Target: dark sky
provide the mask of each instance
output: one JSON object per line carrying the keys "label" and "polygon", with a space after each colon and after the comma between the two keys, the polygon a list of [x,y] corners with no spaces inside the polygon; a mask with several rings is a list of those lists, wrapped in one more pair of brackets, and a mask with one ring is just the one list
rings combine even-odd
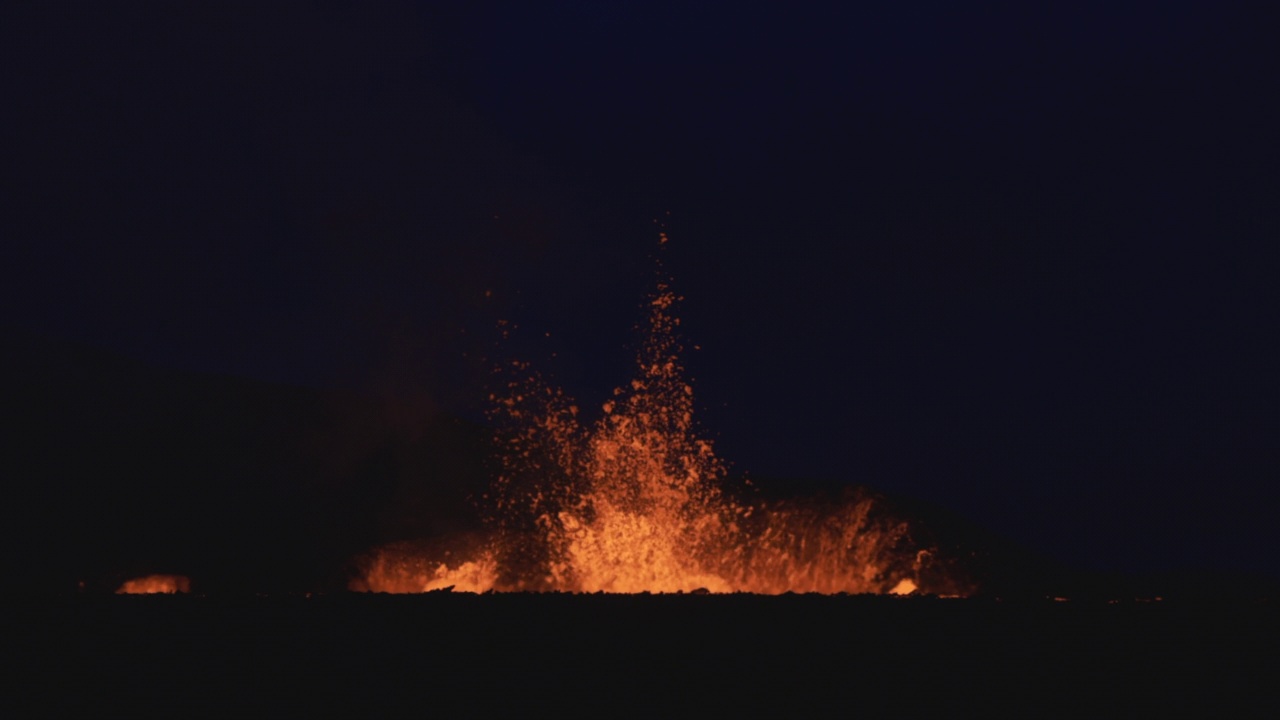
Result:
{"label": "dark sky", "polygon": [[[1103,569],[1226,568],[1280,574],[1276,481],[1280,463],[1280,392],[1276,380],[1279,95],[1267,11],[1229,3],[866,3],[837,8],[709,2],[287,2],[264,3],[83,3],[5,12],[5,209],[0,322],[175,368],[295,384],[426,395],[447,411],[481,417],[488,364],[505,352],[542,366],[589,406],[628,378],[641,302],[653,282],[659,218],[672,238],[662,259],[685,298],[681,311],[703,425],[733,469],[750,475],[862,484],[940,504],[1045,552]],[[495,349],[497,319],[518,323],[517,337]]]}

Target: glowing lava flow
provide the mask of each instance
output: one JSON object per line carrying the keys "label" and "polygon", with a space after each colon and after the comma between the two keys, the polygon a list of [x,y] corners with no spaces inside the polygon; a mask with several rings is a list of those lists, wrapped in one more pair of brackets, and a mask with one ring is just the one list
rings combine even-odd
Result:
{"label": "glowing lava flow", "polygon": [[869,494],[851,491],[835,502],[762,503],[731,497],[724,488],[725,467],[707,440],[698,437],[693,419],[693,389],[683,378],[674,307],[679,299],[664,281],[649,300],[647,333],[638,355],[637,377],[601,405],[602,417],[591,424],[580,420],[579,406],[520,362],[508,367],[514,376],[502,394],[493,396],[503,466],[490,492],[492,538],[477,551],[454,559],[428,558],[406,545],[382,548],[374,554],[353,589],[387,592],[518,590],[589,592],[749,592],[890,593],[933,592],[920,574],[932,561],[931,551],[914,545],[906,523],[885,515]]}
{"label": "glowing lava flow", "polygon": [[190,581],[187,577],[180,575],[172,575],[157,574],[131,579],[126,581],[116,590],[116,594],[165,594],[186,593],[190,591]]}

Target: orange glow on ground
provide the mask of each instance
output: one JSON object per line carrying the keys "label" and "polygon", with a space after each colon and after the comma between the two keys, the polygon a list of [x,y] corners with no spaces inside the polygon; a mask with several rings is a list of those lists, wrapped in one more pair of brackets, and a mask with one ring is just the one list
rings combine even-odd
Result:
{"label": "orange glow on ground", "polygon": [[934,561],[931,549],[914,544],[907,523],[887,515],[869,494],[852,492],[830,503],[773,503],[736,499],[723,489],[725,466],[693,422],[693,387],[684,380],[674,310],[679,299],[664,282],[650,298],[643,345],[637,355],[637,376],[600,405],[602,415],[595,421],[582,420],[579,405],[520,361],[502,369],[511,377],[503,392],[491,396],[504,464],[489,493],[491,541],[471,555],[446,561],[416,554],[405,546],[389,546],[373,553],[352,589],[380,592],[421,592],[448,587],[475,592],[498,591],[638,592],[867,593],[955,592],[955,587],[928,588],[919,574]]}
{"label": "orange glow on ground", "polygon": [[186,576],[178,575],[156,574],[127,580],[116,590],[116,594],[163,594],[186,593],[190,592],[190,580]]}
{"label": "orange glow on ground", "polygon": [[917,589],[915,582],[908,578],[904,578],[888,592],[897,595],[908,595],[916,591]]}

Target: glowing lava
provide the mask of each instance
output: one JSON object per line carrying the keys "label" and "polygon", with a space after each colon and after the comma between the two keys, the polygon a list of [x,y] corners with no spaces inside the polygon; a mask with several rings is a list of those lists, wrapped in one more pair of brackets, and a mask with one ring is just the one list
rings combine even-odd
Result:
{"label": "glowing lava", "polygon": [[116,594],[165,594],[186,593],[190,592],[190,580],[186,576],[178,575],[156,574],[127,580],[116,590]]}
{"label": "glowing lava", "polygon": [[503,392],[492,397],[503,466],[488,496],[491,539],[471,555],[432,559],[403,544],[380,549],[366,564],[364,576],[351,588],[384,592],[424,592],[432,589],[596,592],[749,592],[890,593],[935,592],[920,575],[934,562],[932,552],[913,543],[907,524],[886,514],[869,493],[850,491],[837,501],[769,503],[731,495],[725,488],[726,469],[707,439],[699,437],[693,418],[693,388],[684,378],[674,310],[679,298],[661,281],[649,299],[644,341],[637,355],[637,376],[600,406],[603,415],[593,422],[583,421],[578,405],[519,361],[504,369],[511,377]]}
{"label": "glowing lava", "polygon": [[432,554],[410,544],[396,544],[381,548],[365,565],[363,577],[350,585],[352,590],[394,593],[416,593],[449,590],[478,593],[494,589],[497,584],[498,570],[491,550],[482,549],[469,558],[451,561],[447,553],[443,560],[433,558]]}

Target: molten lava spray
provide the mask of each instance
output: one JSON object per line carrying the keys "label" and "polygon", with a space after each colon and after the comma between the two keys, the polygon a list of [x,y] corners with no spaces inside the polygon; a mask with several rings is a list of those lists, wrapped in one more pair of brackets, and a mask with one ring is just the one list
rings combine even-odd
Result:
{"label": "molten lava spray", "polygon": [[353,589],[387,592],[420,592],[451,587],[463,591],[510,590],[593,592],[755,592],[883,593],[932,592],[920,574],[933,560],[930,549],[914,546],[906,523],[885,515],[868,493],[848,492],[839,501],[768,503],[733,497],[725,490],[725,466],[694,425],[693,387],[684,379],[675,309],[679,299],[664,279],[649,298],[644,338],[637,355],[636,376],[600,405],[601,417],[586,422],[579,406],[522,362],[508,364],[505,390],[492,396],[502,466],[486,499],[491,538],[472,553],[434,558],[405,545],[384,547],[373,555]]}

